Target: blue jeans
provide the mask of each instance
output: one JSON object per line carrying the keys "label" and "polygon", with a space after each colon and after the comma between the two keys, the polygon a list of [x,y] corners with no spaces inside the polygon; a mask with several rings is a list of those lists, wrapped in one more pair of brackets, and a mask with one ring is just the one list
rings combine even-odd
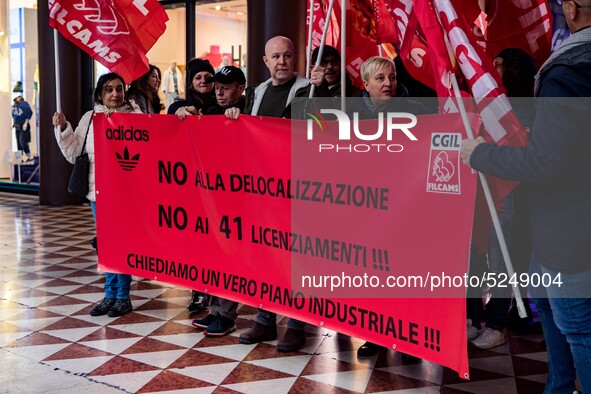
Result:
{"label": "blue jeans", "polygon": [[[109,273],[105,273],[105,279],[106,279],[104,287],[105,291],[105,295],[104,298],[123,299],[130,299],[130,288],[132,279],[130,275],[125,274]],[[93,214],[96,221],[96,202],[92,201],[90,203]]]}
{"label": "blue jeans", "polygon": [[[530,287],[530,291],[539,314],[547,346],[549,365],[549,372],[544,393],[566,393],[570,394],[574,391],[576,374],[578,374],[583,392],[587,393],[591,392],[591,300],[589,296],[591,279],[591,269],[577,274],[561,274],[562,286],[554,285],[547,288],[543,287]],[[530,267],[530,274],[549,274],[551,278],[555,278],[558,273],[541,265],[537,257],[533,256]]]}
{"label": "blue jeans", "polygon": [[[262,324],[266,326],[276,326],[276,314],[259,308],[259,311],[257,315],[256,322]],[[293,329],[303,331],[306,323],[292,318],[290,318],[287,325],[288,329]]]}

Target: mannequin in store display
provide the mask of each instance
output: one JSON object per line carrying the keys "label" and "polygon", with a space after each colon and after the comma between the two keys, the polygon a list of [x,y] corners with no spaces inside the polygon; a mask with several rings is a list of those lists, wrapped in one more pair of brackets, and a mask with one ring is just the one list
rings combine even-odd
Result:
{"label": "mannequin in store display", "polygon": [[164,71],[162,81],[162,91],[165,96],[165,104],[167,109],[175,100],[180,98],[184,93],[183,80],[183,76],[180,70],[177,66],[177,62],[173,60],[171,63],[169,68]]}
{"label": "mannequin in store display", "polygon": [[18,150],[23,153],[22,160],[24,162],[35,160],[30,151],[29,146],[31,139],[31,133],[30,120],[32,116],[32,110],[28,102],[24,100],[23,96],[20,95],[13,99],[12,112],[13,122],[13,126],[15,130]]}

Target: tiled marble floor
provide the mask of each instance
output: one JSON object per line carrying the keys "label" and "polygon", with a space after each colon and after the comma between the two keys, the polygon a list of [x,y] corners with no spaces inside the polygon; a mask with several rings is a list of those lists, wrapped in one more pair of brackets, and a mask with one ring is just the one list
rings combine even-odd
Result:
{"label": "tiled marble floor", "polygon": [[[117,318],[89,316],[91,305],[102,298],[102,276],[95,272],[96,256],[88,241],[95,235],[92,216],[88,206],[47,207],[38,205],[37,198],[0,193],[0,391],[12,393],[117,393],[121,392],[198,393],[370,393],[385,392],[408,393],[542,393],[547,370],[546,354],[540,345],[541,335],[511,336],[507,344],[488,351],[470,348],[471,382],[463,381],[452,371],[423,360],[407,366],[397,352],[386,352],[370,359],[357,359],[355,350],[363,341],[320,328],[309,328],[307,347],[296,353],[277,353],[273,342],[251,345],[240,345],[237,336],[252,324],[256,311],[251,307],[241,307],[237,332],[222,338],[206,338],[193,327],[187,309],[190,291],[161,283],[138,279],[132,286],[133,313]],[[280,335],[285,331],[285,319],[281,322]]]}

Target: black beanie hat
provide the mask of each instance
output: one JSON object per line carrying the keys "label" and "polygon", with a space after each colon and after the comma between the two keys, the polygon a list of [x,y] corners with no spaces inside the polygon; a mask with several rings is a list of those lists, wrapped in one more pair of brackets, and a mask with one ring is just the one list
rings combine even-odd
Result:
{"label": "black beanie hat", "polygon": [[[341,58],[339,51],[335,48],[329,45],[325,45],[323,51],[323,58],[327,56],[331,56],[335,57],[339,59]],[[315,65],[316,61],[318,57],[320,47],[317,47],[313,50],[311,58],[312,65]]]}
{"label": "black beanie hat", "polygon": [[187,66],[188,70],[188,77],[186,81],[187,83],[187,87],[190,87],[192,85],[192,81],[195,75],[200,72],[206,71],[213,75],[215,74],[215,70],[209,61],[198,58],[190,60]]}

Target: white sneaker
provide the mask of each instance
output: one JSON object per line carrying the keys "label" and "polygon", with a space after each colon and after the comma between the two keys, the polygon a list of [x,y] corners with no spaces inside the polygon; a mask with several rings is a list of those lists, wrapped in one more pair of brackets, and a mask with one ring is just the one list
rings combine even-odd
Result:
{"label": "white sneaker", "polygon": [[480,332],[477,327],[471,326],[470,325],[467,329],[467,338],[468,342],[471,342],[479,336]]}
{"label": "white sneaker", "polygon": [[467,338],[468,342],[470,342],[476,338],[479,334],[479,332],[480,330],[476,327],[472,325],[472,321],[471,319],[467,319]]}
{"label": "white sneaker", "polygon": [[480,330],[478,337],[471,342],[476,346],[481,349],[488,349],[496,347],[501,345],[506,342],[504,333],[500,331],[487,327],[483,328],[485,329]]}

